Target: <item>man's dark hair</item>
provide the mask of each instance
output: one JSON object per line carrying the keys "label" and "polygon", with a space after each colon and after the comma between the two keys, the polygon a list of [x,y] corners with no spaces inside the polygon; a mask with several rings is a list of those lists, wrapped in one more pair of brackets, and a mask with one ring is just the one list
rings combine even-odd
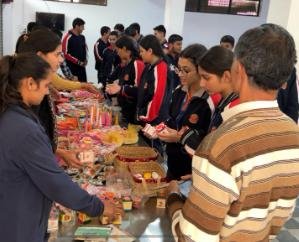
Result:
{"label": "man's dark hair", "polygon": [[137,31],[133,28],[130,26],[126,28],[124,32],[124,34],[128,36],[133,37],[137,34]]}
{"label": "man's dark hair", "polygon": [[83,19],[79,18],[75,18],[72,23],[73,28],[75,28],[76,25],[80,26],[85,24],[85,21]]}
{"label": "man's dark hair", "polygon": [[102,36],[110,31],[110,27],[106,26],[101,27],[101,30],[100,31]]}
{"label": "man's dark hair", "polygon": [[234,47],[235,41],[234,37],[230,35],[226,35],[222,37],[220,41],[220,43],[225,42],[225,43],[229,43],[233,46],[231,47]]}
{"label": "man's dark hair", "polygon": [[251,83],[256,86],[265,90],[277,90],[286,82],[292,71],[297,60],[296,53],[295,43],[290,33],[280,26],[273,24],[265,24],[263,25],[246,31],[240,38],[236,46],[234,53],[238,61],[243,65]]}
{"label": "man's dark hair", "polygon": [[166,30],[164,26],[165,25],[159,25],[154,28],[152,29],[156,31],[163,32],[165,36],[166,34]]}
{"label": "man's dark hair", "polygon": [[33,28],[37,26],[37,23],[35,22],[29,22],[27,25],[27,33],[30,33],[33,29]]}
{"label": "man's dark hair", "polygon": [[135,22],[136,23],[132,23],[129,27],[133,29],[134,31],[135,29],[137,33],[140,34],[140,27],[139,23]]}
{"label": "man's dark hair", "polygon": [[116,25],[115,23],[114,30],[117,30],[121,32],[121,33],[124,32],[124,28],[125,29],[123,24],[119,23],[117,23]]}
{"label": "man's dark hair", "polygon": [[172,44],[176,42],[177,41],[183,41],[183,37],[177,34],[173,34],[171,35],[170,35],[168,39],[168,43],[171,43]]}
{"label": "man's dark hair", "polygon": [[109,35],[109,36],[112,35],[116,36],[118,38],[119,37],[119,33],[116,31],[111,31]]}

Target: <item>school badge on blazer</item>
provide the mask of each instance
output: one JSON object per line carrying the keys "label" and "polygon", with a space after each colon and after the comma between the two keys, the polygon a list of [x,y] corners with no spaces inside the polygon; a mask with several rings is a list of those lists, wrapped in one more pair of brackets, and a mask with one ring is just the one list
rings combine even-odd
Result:
{"label": "school badge on blazer", "polygon": [[196,124],[198,122],[199,118],[200,117],[196,114],[191,114],[189,118],[189,122],[193,124]]}
{"label": "school badge on blazer", "polygon": [[129,76],[130,75],[126,74],[123,79],[125,80],[123,81],[128,81],[129,80]]}

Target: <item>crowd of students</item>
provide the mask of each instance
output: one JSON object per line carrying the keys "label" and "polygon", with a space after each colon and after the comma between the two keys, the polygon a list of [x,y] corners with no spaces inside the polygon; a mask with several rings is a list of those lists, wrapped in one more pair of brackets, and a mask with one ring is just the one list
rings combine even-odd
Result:
{"label": "crowd of students", "polygon": [[[163,130],[157,130],[155,138],[145,133],[146,138],[154,139],[158,149],[167,155],[167,177],[170,182],[168,202],[169,213],[173,222],[173,232],[180,240],[207,241],[263,241],[275,234],[289,215],[298,192],[298,181],[299,167],[293,163],[299,160],[299,131],[295,123],[278,110],[276,100],[278,95],[290,98],[286,93],[290,80],[296,78],[294,67],[296,56],[294,41],[287,31],[276,25],[266,24],[248,31],[242,35],[234,51],[234,39],[230,36],[223,36],[220,45],[209,49],[199,44],[189,45],[181,51],[183,38],[178,35],[170,35],[168,43],[165,38],[166,32],[163,24],[153,28],[154,34],[141,36],[139,23],[134,23],[126,29],[119,23],[112,32],[108,26],[101,27],[101,37],[94,46],[98,81],[103,84],[104,92],[111,96],[116,96],[126,122],[155,126],[163,124]],[[72,152],[56,149],[55,118],[51,99],[56,88],[70,90],[84,88],[90,91],[98,92],[91,84],[86,83],[85,67],[87,63],[85,38],[81,35],[85,22],[78,18],[73,21],[73,28],[61,40],[53,31],[46,29],[35,30],[19,41],[16,56],[6,56],[1,60],[0,77],[0,136],[9,138],[0,143],[1,154],[0,159],[0,206],[2,213],[0,224],[7,231],[1,236],[8,241],[42,241],[49,212],[50,201],[56,201],[67,207],[93,215],[104,213],[111,217],[117,208],[108,202],[104,204],[95,197],[89,195],[72,182],[56,164],[54,153],[64,157],[69,166],[79,166],[78,160]],[[269,210],[262,223],[257,223],[260,228],[243,226],[242,219],[249,222],[251,216],[244,214],[247,210],[259,208],[275,209],[275,215]],[[193,179],[192,188],[186,203],[179,193],[176,180]],[[55,73],[63,62],[62,53],[70,70],[81,82],[63,79]],[[265,189],[261,184],[257,193],[254,185],[260,182],[254,170],[270,166],[274,167],[269,174],[263,173],[263,179],[272,179]],[[28,208],[37,203],[39,209],[28,223],[24,222]],[[277,219],[280,215],[279,207],[284,207],[286,213]],[[285,178],[281,178],[278,167],[283,168]],[[292,118],[298,120],[298,100],[296,95],[297,116]],[[277,159],[271,152],[281,152]],[[253,212],[254,219],[260,217]],[[17,226],[17,234],[12,231]],[[258,198],[255,203],[251,197]],[[16,225],[15,218],[20,218]],[[286,100],[283,107],[288,106]],[[276,140],[273,145],[272,138]]]}

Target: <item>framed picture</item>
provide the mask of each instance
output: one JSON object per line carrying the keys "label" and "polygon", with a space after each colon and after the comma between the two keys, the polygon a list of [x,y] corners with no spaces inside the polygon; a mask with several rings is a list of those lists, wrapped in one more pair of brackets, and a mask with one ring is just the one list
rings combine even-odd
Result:
{"label": "framed picture", "polygon": [[262,0],[187,0],[186,2],[186,6],[185,11],[190,12],[203,12],[208,13],[229,14],[238,15],[255,16],[259,16],[261,1]]}
{"label": "framed picture", "polygon": [[60,2],[71,3],[86,4],[99,5],[103,6],[107,6],[107,0],[44,0],[47,1],[51,1]]}

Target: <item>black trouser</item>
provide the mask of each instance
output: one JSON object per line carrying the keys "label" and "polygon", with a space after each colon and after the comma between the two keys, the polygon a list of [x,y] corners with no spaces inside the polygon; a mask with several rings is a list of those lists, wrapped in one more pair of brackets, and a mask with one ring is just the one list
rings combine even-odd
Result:
{"label": "black trouser", "polygon": [[82,82],[87,82],[87,78],[86,71],[85,67],[80,66],[70,62],[67,62],[67,64],[71,71],[74,76],[77,76],[79,81]]}
{"label": "black trouser", "polygon": [[178,143],[167,143],[166,149],[167,159],[167,167],[168,165],[167,176],[168,180],[180,180],[182,175],[183,176],[189,174],[191,174],[192,170],[192,157],[187,153],[182,145]]}

